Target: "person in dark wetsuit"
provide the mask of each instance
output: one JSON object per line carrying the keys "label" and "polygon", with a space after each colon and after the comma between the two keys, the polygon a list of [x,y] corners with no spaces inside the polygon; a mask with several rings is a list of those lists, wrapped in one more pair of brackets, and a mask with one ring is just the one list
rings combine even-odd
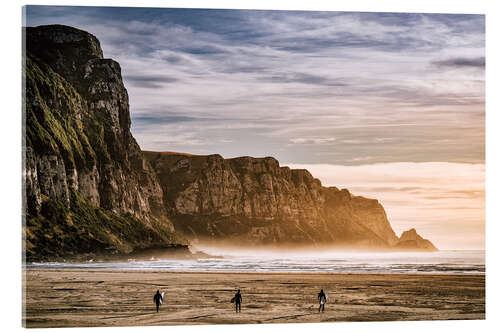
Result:
{"label": "person in dark wetsuit", "polygon": [[324,311],[326,300],[326,295],[323,290],[322,288],[319,294],[318,292],[318,300],[320,304],[319,307],[318,312]]}
{"label": "person in dark wetsuit", "polygon": [[163,300],[162,296],[159,291],[158,289],[156,293],[157,294],[155,294],[153,299],[156,305],[156,309],[157,313],[159,311],[159,307]]}
{"label": "person in dark wetsuit", "polygon": [[241,306],[242,298],[239,288],[236,294],[235,293],[234,300],[235,304],[236,312],[241,312]]}

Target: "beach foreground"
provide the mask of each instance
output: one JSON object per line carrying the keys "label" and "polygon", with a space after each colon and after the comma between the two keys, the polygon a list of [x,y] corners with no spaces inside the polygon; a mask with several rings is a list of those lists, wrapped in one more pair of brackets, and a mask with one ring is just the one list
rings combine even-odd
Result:
{"label": "beach foreground", "polygon": [[[444,320],[449,319],[485,319],[485,275],[342,274],[310,273],[237,273],[122,271],[55,270],[25,269],[25,312],[23,316],[27,327],[123,326],[198,324],[279,323],[342,321]],[[237,288],[241,289],[243,300],[241,313],[236,314],[230,300]],[[330,295],[324,313],[318,314],[317,294],[321,288]],[[164,304],[156,314],[153,296],[157,289],[166,291]]]}

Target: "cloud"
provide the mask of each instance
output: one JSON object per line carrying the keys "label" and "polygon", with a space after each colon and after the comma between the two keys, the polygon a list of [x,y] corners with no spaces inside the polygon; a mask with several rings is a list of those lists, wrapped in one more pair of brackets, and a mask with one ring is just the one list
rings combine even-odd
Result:
{"label": "cloud", "polygon": [[161,88],[165,84],[173,83],[178,81],[178,79],[173,77],[162,75],[152,74],[154,75],[127,75],[123,77],[124,81],[137,87],[148,88]]}
{"label": "cloud", "polygon": [[153,114],[144,114],[134,115],[131,120],[138,123],[134,124],[140,126],[146,124],[148,125],[161,123],[166,124],[164,123],[170,124],[182,122],[187,122],[200,121],[200,119],[198,118],[182,115],[170,114],[166,112],[163,114],[159,115],[155,113]]}
{"label": "cloud", "polygon": [[444,60],[436,61],[433,62],[434,65],[441,67],[465,68],[484,68],[485,66],[485,57],[467,58],[460,57],[456,58],[452,58]]}
{"label": "cloud", "polygon": [[317,85],[331,86],[335,86],[342,87],[348,86],[348,83],[342,82],[342,79],[333,79],[326,76],[315,75],[304,73],[298,73],[289,72],[285,73],[276,73],[272,75],[266,77],[262,77],[259,79],[267,82],[278,83],[297,83]]}
{"label": "cloud", "polygon": [[336,141],[336,139],[332,137],[333,138],[293,138],[289,141],[293,144],[309,144],[318,145],[325,144],[329,144],[335,141]]}
{"label": "cloud", "polygon": [[[150,126],[154,124],[164,126],[174,125],[175,126],[179,123],[195,123],[200,124],[203,126],[209,126],[213,127],[224,126],[232,121],[239,121],[239,118],[223,118],[217,115],[202,113],[192,113],[188,115],[187,113],[170,111],[166,109],[169,106],[161,107],[164,111],[160,113],[149,110],[142,110],[142,112],[134,114],[131,121],[135,122],[134,126]],[[206,123],[213,123],[211,125]]]}
{"label": "cloud", "polygon": [[187,132],[188,133],[182,133],[175,135],[170,135],[166,133],[160,136],[153,138],[152,139],[153,144],[166,145],[172,145],[195,146],[204,145],[205,143],[204,141],[196,137],[196,134]]}

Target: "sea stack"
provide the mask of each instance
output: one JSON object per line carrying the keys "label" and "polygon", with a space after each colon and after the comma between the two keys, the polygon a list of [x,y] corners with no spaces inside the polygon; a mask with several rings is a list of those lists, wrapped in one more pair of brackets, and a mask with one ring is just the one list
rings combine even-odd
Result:
{"label": "sea stack", "polygon": [[414,228],[410,229],[410,230],[403,232],[399,240],[394,247],[399,250],[418,251],[430,251],[428,252],[439,251],[429,240],[423,238],[418,234]]}

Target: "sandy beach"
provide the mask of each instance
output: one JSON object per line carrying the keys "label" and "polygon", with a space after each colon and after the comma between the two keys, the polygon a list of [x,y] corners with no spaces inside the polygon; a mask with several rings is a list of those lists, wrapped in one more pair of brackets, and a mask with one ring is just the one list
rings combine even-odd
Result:
{"label": "sandy beach", "polygon": [[[26,280],[25,300],[26,312],[23,316],[27,327],[65,327],[203,324],[271,323],[350,321],[439,320],[452,319],[485,319],[485,275],[430,275],[378,274],[236,273],[123,271],[56,270],[26,269],[24,273]],[[243,294],[242,312],[236,314],[230,300],[238,287]],[[318,304],[316,296],[321,288],[330,295],[324,313],[318,313]],[[156,314],[153,296],[157,289],[166,291],[164,304]]]}

